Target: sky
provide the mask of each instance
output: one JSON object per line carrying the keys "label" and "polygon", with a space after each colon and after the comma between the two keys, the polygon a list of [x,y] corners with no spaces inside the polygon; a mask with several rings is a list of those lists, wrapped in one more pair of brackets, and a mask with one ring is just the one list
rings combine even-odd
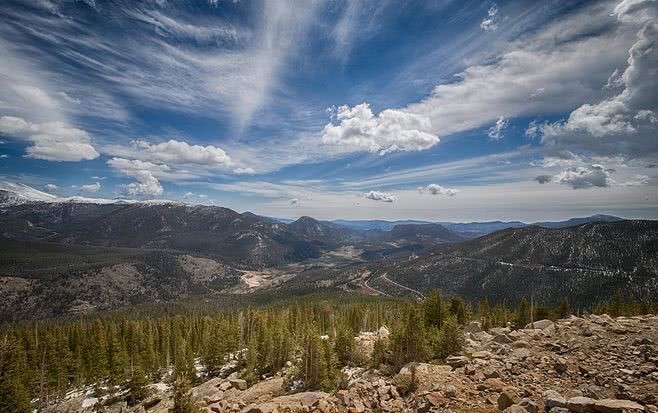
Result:
{"label": "sky", "polygon": [[0,180],[26,184],[59,196],[83,195],[98,198],[166,199],[195,204],[209,204],[271,216],[291,218],[307,215],[320,219],[418,219],[440,221],[522,220],[528,222],[605,213],[631,218],[658,219],[658,2],[654,0],[577,1],[343,0],[178,0],[110,1],[98,0],[6,0],[0,3]]}

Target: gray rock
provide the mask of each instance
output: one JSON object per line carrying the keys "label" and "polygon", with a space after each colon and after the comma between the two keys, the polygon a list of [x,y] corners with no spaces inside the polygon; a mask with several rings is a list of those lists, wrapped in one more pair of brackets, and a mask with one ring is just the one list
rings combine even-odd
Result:
{"label": "gray rock", "polygon": [[627,400],[605,399],[595,401],[594,407],[596,412],[605,413],[638,413],[646,411],[643,406],[635,402]]}
{"label": "gray rock", "polygon": [[230,383],[232,386],[233,387],[240,390],[246,390],[248,386],[247,387],[247,383],[245,380],[241,379],[233,378],[235,379],[230,379]]}
{"label": "gray rock", "polygon": [[540,410],[538,406],[535,402],[528,398],[524,398],[517,404],[521,407],[527,412],[530,413],[536,413]]}
{"label": "gray rock", "polygon": [[525,329],[536,329],[543,330],[549,327],[554,326],[554,322],[550,320],[545,319],[543,320],[535,321],[534,323],[530,323],[525,326]]}
{"label": "gray rock", "polygon": [[555,407],[561,408],[565,408],[567,404],[567,400],[557,392],[553,390],[546,390],[543,394],[544,403],[547,409],[551,409]]}
{"label": "gray rock", "polygon": [[573,397],[567,400],[567,407],[571,412],[580,413],[587,413],[594,412],[595,400],[585,397]]}

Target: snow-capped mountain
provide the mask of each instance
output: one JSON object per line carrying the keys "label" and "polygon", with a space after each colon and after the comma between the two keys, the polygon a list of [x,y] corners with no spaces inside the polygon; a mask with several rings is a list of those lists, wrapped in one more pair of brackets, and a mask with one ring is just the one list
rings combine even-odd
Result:
{"label": "snow-capped mountain", "polygon": [[95,198],[79,196],[75,196],[63,197],[41,191],[25,184],[0,181],[0,206],[6,206],[29,203],[35,203],[39,202],[46,203],[62,203],[66,202],[71,203],[111,204],[132,204],[137,203],[156,204],[182,204],[181,202],[168,200],[136,200],[117,198],[113,199],[103,198]]}

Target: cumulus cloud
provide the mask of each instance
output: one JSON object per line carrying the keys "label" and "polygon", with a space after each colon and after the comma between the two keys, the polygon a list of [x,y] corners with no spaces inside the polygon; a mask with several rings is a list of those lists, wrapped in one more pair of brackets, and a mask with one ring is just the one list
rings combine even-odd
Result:
{"label": "cumulus cloud", "polygon": [[101,184],[98,182],[94,182],[96,183],[90,184],[82,185],[78,188],[82,191],[90,193],[94,193],[98,192],[101,188]]}
{"label": "cumulus cloud", "polygon": [[503,130],[508,126],[508,122],[505,118],[501,116],[496,121],[494,125],[488,129],[488,137],[492,140],[500,140],[503,136]]}
{"label": "cumulus cloud", "polygon": [[136,181],[122,186],[123,192],[130,196],[160,196],[163,192],[163,188],[157,178],[154,177],[150,171],[140,171],[135,177]]}
{"label": "cumulus cloud", "polygon": [[586,167],[581,166],[568,168],[556,175],[553,179],[556,182],[562,184],[569,185],[574,189],[585,189],[595,187],[609,187],[614,181],[611,180],[610,175],[611,171],[598,164],[593,164],[593,165]]}
{"label": "cumulus cloud", "polygon": [[9,116],[1,116],[0,121],[0,133],[30,142],[30,146],[26,148],[25,157],[53,161],[78,161],[95,159],[100,155],[91,144],[91,138],[86,131],[71,126],[63,122],[30,123],[19,117]]}
{"label": "cumulus cloud", "polygon": [[424,116],[400,110],[390,109],[385,110],[375,115],[367,102],[351,107],[344,105],[337,108],[331,113],[337,124],[331,123],[326,125],[322,133],[322,141],[326,144],[342,145],[350,147],[357,151],[368,151],[383,154],[400,151],[418,151],[428,149],[440,142],[438,136],[428,132],[431,128],[430,120]]}
{"label": "cumulus cloud", "polygon": [[54,184],[47,184],[43,187],[46,192],[53,192],[58,190],[58,186]]}
{"label": "cumulus cloud", "polygon": [[160,165],[148,162],[137,160],[131,160],[120,158],[113,158],[107,161],[107,165],[124,175],[134,178],[136,182],[121,186],[122,190],[126,195],[133,196],[160,196],[164,191],[156,175],[161,174],[165,176],[170,173],[170,168],[166,165]]}
{"label": "cumulus cloud", "polygon": [[205,146],[197,145],[191,145],[184,141],[172,140],[156,144],[152,144],[146,141],[140,140],[135,142],[136,147],[140,150],[139,157],[145,160],[170,164],[190,164],[207,166],[212,167],[223,167],[231,164],[231,159],[223,149],[210,145]]}
{"label": "cumulus cloud", "polygon": [[190,192],[186,192],[183,196],[183,199],[190,199],[194,197],[194,193]]}
{"label": "cumulus cloud", "polygon": [[658,141],[656,137],[658,126],[656,115],[658,108],[658,72],[656,68],[658,64],[658,25],[655,21],[657,2],[636,0],[622,2],[615,9],[614,14],[628,26],[640,26],[637,32],[635,41],[628,51],[627,66],[623,72],[613,73],[613,81],[608,81],[607,86],[620,88],[619,93],[595,103],[584,104],[572,111],[566,121],[543,125],[541,129],[543,144],[548,147],[559,148],[569,147],[587,151],[594,154],[607,155],[619,154],[632,157],[640,157],[658,153]]}
{"label": "cumulus cloud", "polygon": [[445,195],[450,197],[454,196],[459,192],[457,189],[447,188],[437,184],[429,184],[428,186],[419,188],[419,191],[422,193],[427,192],[432,195]]}
{"label": "cumulus cloud", "polygon": [[479,24],[481,28],[486,31],[493,31],[497,30],[498,26],[498,9],[496,5],[492,5],[489,9],[487,13],[487,17]]}
{"label": "cumulus cloud", "polygon": [[395,196],[389,193],[376,191],[369,191],[368,193],[364,194],[364,197],[371,200],[386,202],[391,203],[399,199]]}

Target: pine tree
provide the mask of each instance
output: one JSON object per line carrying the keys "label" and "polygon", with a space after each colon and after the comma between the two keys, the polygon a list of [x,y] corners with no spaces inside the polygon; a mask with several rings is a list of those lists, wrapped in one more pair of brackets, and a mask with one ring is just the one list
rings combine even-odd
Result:
{"label": "pine tree", "polygon": [[199,410],[191,395],[190,391],[191,387],[189,379],[182,375],[177,377],[174,386],[174,405],[171,413],[197,413]]}
{"label": "pine tree", "polygon": [[491,321],[490,316],[488,299],[486,297],[480,301],[478,308],[478,314],[480,318],[482,323],[482,327],[485,331],[491,328]]}
{"label": "pine tree", "polygon": [[146,386],[150,383],[144,371],[141,366],[137,366],[133,371],[132,375],[129,382],[128,389],[129,390],[128,401],[131,406],[136,404],[145,399],[148,395],[148,390]]}
{"label": "pine tree", "polygon": [[110,385],[118,385],[124,382],[128,378],[129,364],[129,359],[128,354],[122,342],[117,329],[115,325],[111,323],[108,334],[108,354],[107,358],[108,362],[108,377]]}
{"label": "pine tree", "polygon": [[530,321],[530,307],[525,297],[523,297],[520,302],[516,312],[515,324],[517,328],[524,328]]}
{"label": "pine tree", "polygon": [[556,314],[558,318],[564,318],[568,317],[571,313],[571,310],[567,298],[562,298],[561,302],[556,311]]}
{"label": "pine tree", "polygon": [[435,355],[441,358],[460,353],[464,344],[464,335],[455,318],[451,317],[446,320],[441,329],[439,335],[438,346],[439,348],[435,350]]}
{"label": "pine tree", "polygon": [[428,326],[434,326],[440,329],[446,316],[446,311],[445,306],[442,299],[441,293],[437,290],[432,290],[427,298],[424,300],[423,305],[425,320]]}
{"label": "pine tree", "polygon": [[335,341],[334,348],[338,358],[339,363],[342,365],[347,365],[352,362],[355,345],[354,337],[352,333],[347,327],[342,327],[338,329]]}
{"label": "pine tree", "polygon": [[315,329],[310,327],[307,327],[302,338],[302,355],[301,376],[307,389],[312,390],[320,388],[322,384],[322,344],[319,335]]}
{"label": "pine tree", "polygon": [[460,297],[452,297],[450,303],[450,314],[454,316],[460,325],[465,325],[467,318],[466,306],[463,299]]}
{"label": "pine tree", "polygon": [[22,381],[24,368],[22,349],[19,344],[15,339],[5,335],[4,337],[0,337],[0,412],[25,413],[31,412],[30,403],[28,393]]}

